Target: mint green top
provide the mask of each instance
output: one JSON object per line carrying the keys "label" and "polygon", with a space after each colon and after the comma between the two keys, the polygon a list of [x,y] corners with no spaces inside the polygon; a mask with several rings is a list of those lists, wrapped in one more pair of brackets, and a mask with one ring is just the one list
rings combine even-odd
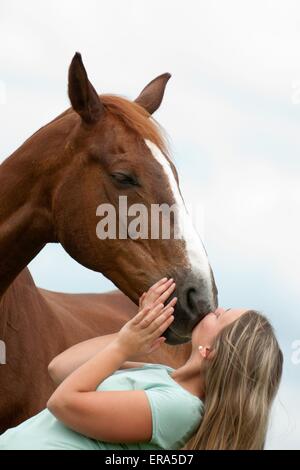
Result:
{"label": "mint green top", "polygon": [[149,450],[166,449],[173,450],[181,448],[189,439],[198,428],[203,412],[203,402],[178,384],[170,375],[175,370],[168,366],[156,364],[146,364],[139,368],[122,369],[117,371],[107,378],[97,387],[97,391],[121,390],[144,390],[148,398],[152,416],[152,437],[150,441],[133,444],[103,442],[89,438],[71,430],[58,420],[46,409],[17,426],[8,430],[0,436],[0,450],[22,449],[47,450],[137,450],[144,449]]}

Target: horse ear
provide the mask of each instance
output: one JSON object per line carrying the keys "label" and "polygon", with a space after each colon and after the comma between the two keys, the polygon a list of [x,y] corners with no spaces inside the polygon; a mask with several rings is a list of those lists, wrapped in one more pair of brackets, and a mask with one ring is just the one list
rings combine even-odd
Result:
{"label": "horse ear", "polygon": [[94,123],[99,120],[104,109],[99,97],[96,91],[89,80],[84,66],[82,61],[81,54],[77,52],[73,58],[69,68],[68,85],[68,93],[73,108],[81,117],[83,121],[89,124]]}
{"label": "horse ear", "polygon": [[153,80],[145,87],[135,101],[138,104],[147,110],[152,115],[159,107],[161,103],[163,98],[166,85],[171,76],[172,75],[168,73],[164,73]]}

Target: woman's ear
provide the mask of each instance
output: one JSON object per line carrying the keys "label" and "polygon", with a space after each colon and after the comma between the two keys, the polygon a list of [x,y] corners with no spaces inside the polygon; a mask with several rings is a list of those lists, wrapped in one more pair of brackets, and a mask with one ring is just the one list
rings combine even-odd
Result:
{"label": "woman's ear", "polygon": [[207,346],[200,346],[202,345],[198,346],[199,351],[201,355],[204,359],[211,359],[215,353],[216,352],[209,347]]}

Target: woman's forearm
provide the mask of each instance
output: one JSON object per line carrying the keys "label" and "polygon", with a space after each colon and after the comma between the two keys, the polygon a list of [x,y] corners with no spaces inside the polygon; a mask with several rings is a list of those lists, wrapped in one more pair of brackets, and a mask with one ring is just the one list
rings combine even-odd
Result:
{"label": "woman's forearm", "polygon": [[[118,333],[114,333],[98,337],[93,338],[79,343],[69,348],[54,358],[50,363],[48,367],[48,372],[52,379],[56,384],[60,384],[66,377],[100,351],[116,339]],[[135,361],[135,358],[131,359]]]}
{"label": "woman's forearm", "polygon": [[66,403],[70,403],[76,394],[86,392],[95,391],[98,385],[109,376],[115,372],[128,358],[127,354],[120,346],[117,340],[114,340],[73,372],[59,385],[48,401],[47,406],[60,420],[62,416],[57,416],[57,412],[61,413],[64,409]]}

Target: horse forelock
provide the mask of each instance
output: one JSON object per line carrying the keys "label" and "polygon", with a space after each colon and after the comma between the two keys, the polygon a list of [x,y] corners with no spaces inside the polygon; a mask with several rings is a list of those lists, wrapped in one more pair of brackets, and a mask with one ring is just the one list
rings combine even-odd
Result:
{"label": "horse forelock", "polygon": [[119,118],[127,128],[136,133],[140,138],[144,140],[146,139],[152,141],[163,153],[169,157],[168,143],[166,133],[156,120],[141,106],[134,101],[130,101],[123,97],[117,95],[103,94],[100,98],[108,112]]}

